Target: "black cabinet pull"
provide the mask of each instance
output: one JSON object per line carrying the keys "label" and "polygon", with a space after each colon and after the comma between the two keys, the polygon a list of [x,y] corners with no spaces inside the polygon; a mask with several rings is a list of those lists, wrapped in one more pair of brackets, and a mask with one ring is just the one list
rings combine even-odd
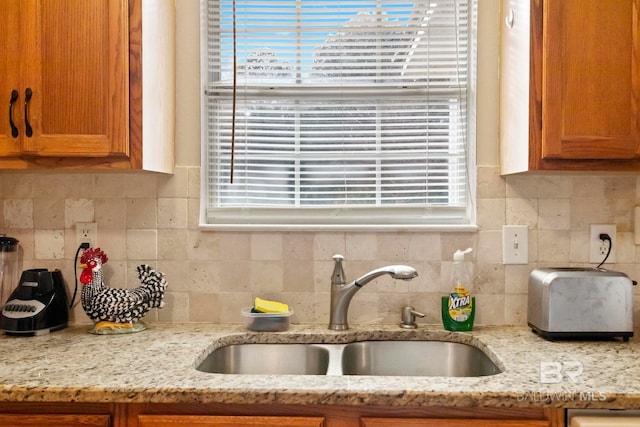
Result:
{"label": "black cabinet pull", "polygon": [[17,138],[19,133],[18,129],[15,124],[13,120],[13,104],[17,101],[19,94],[18,90],[13,89],[11,93],[9,112],[9,121],[11,129],[11,134],[13,138]]}
{"label": "black cabinet pull", "polygon": [[25,126],[25,132],[27,137],[32,137],[33,133],[33,130],[29,122],[28,107],[28,105],[32,97],[33,93],[32,89],[28,87],[25,91],[25,104],[24,108]]}

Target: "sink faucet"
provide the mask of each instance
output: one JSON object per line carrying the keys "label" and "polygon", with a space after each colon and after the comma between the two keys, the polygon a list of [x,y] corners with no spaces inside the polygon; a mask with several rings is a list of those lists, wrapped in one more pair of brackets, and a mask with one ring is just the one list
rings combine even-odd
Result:
{"label": "sink faucet", "polygon": [[334,268],[331,278],[331,300],[329,329],[334,330],[345,330],[349,328],[347,321],[348,310],[350,302],[355,293],[372,280],[380,276],[388,274],[395,279],[408,280],[415,278],[418,274],[414,268],[403,265],[390,265],[373,270],[347,284],[342,262],[345,258],[341,255],[337,254],[332,257],[334,261]]}

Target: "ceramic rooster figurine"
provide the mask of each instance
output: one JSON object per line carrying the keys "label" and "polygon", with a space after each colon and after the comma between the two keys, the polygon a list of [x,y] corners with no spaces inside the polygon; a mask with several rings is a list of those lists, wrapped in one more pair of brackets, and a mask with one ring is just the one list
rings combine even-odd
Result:
{"label": "ceramic rooster figurine", "polygon": [[167,284],[163,274],[144,264],[137,267],[138,276],[142,285],[134,289],[119,289],[111,288],[104,283],[102,265],[108,261],[107,255],[99,248],[89,248],[82,255],[81,262],[85,267],[80,276],[80,281],[83,285],[81,296],[82,306],[86,313],[96,324],[92,332],[99,334],[136,332],[145,329],[144,323],[138,321],[152,308],[161,308],[164,304],[163,299]]}

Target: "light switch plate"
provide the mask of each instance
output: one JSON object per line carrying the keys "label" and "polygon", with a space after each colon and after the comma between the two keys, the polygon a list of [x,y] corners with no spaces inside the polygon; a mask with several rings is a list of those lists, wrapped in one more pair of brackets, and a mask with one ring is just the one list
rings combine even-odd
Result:
{"label": "light switch plate", "polygon": [[503,225],[503,264],[528,264],[528,225]]}

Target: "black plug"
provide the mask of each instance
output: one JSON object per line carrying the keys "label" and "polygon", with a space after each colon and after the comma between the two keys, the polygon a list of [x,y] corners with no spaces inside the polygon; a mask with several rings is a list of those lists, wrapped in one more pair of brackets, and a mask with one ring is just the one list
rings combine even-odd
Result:
{"label": "black plug", "polygon": [[82,242],[77,249],[74,259],[74,268],[75,286],[73,295],[70,302],[69,309],[73,309],[73,308],[77,294],[78,286],[78,278],[77,276],[78,262],[80,251],[89,249],[90,245],[88,242]]}
{"label": "black plug", "polygon": [[608,258],[611,252],[612,248],[612,240],[610,236],[606,233],[600,233],[599,235],[599,239],[604,242],[605,241],[609,242],[608,243],[608,248],[607,253],[602,261],[595,269],[599,269],[605,262]]}

